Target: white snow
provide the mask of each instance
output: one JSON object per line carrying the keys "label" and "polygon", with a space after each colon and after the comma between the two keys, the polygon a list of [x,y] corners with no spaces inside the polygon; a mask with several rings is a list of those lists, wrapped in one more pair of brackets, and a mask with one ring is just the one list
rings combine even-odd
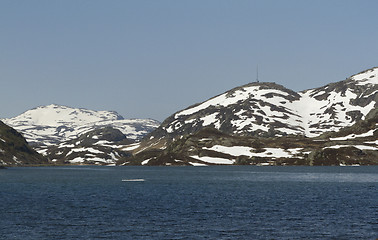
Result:
{"label": "white snow", "polygon": [[378,148],[377,147],[362,145],[333,145],[335,146],[326,147],[324,148],[337,149],[347,147],[353,147],[357,148],[361,150],[378,150]]}
{"label": "white snow", "polygon": [[227,154],[234,156],[240,156],[242,155],[250,157],[254,155],[253,154],[251,151],[254,149],[250,147],[240,146],[236,146],[228,147],[220,145],[215,145],[210,148],[203,147],[205,148],[202,149],[215,151]]}
{"label": "white snow", "polygon": [[215,164],[232,164],[236,161],[235,160],[231,160],[222,158],[214,157],[210,157],[206,156],[200,157],[197,155],[192,155],[194,156],[189,156],[191,157],[201,161],[204,162]]}
{"label": "white snow", "polygon": [[139,143],[134,143],[136,144],[131,144],[127,146],[122,149],[124,151],[131,151],[138,148],[140,145]]}
{"label": "white snow", "polygon": [[266,157],[274,159],[275,158],[286,157],[284,158],[292,157],[292,155],[297,154],[298,154],[300,149],[302,148],[287,149],[287,150],[279,148],[264,148],[265,151],[256,153],[257,152],[252,152],[256,149],[250,147],[242,146],[236,146],[228,147],[220,145],[214,145],[213,147],[209,148],[203,147],[205,148],[202,149],[215,151],[231,155],[236,157],[237,156],[258,157]]}
{"label": "white snow", "polygon": [[355,145],[353,146],[361,150],[374,150],[372,151],[377,150],[378,150],[378,148],[377,147],[362,145]]}
{"label": "white snow", "polygon": [[141,165],[146,165],[151,159],[152,158],[145,160],[141,162]]}
{"label": "white snow", "polygon": [[352,134],[342,137],[331,138],[329,139],[333,141],[338,140],[346,140],[353,139],[361,137],[366,137],[373,136],[375,131],[377,130],[375,129],[373,129],[365,133],[359,134]]}
{"label": "white snow", "polygon": [[300,154],[302,152],[300,150],[304,149],[302,148],[294,148],[290,149],[286,149],[286,151],[290,153],[292,155]]}
{"label": "white snow", "polygon": [[207,126],[211,124],[214,124],[214,127],[218,129],[220,128],[220,122],[218,118],[217,117],[218,113],[215,113],[208,115],[202,118],[199,119],[203,121],[203,126]]}
{"label": "white snow", "polygon": [[71,149],[71,150],[68,154],[67,152],[67,156],[68,156],[73,153],[76,152],[81,152],[88,151],[92,153],[98,154],[103,153],[103,152],[96,149],[90,147],[88,148],[83,147],[81,148],[75,148]]}
{"label": "white snow", "polygon": [[207,165],[202,163],[190,162],[188,163],[191,164],[193,166],[209,166]]}
{"label": "white snow", "polygon": [[378,84],[378,68],[374,68],[374,69],[369,70],[359,74],[353,76],[352,79],[355,79],[353,80],[357,81],[357,85],[375,84]]}
{"label": "white snow", "polygon": [[77,157],[69,161],[72,163],[81,163],[85,161],[86,160],[82,157]]}
{"label": "white snow", "polygon": [[48,149],[44,149],[36,151],[40,154],[44,155],[44,157],[47,153]]}
{"label": "white snow", "polygon": [[378,145],[378,140],[374,140],[376,141],[370,141],[364,143],[370,144],[374,144]]}

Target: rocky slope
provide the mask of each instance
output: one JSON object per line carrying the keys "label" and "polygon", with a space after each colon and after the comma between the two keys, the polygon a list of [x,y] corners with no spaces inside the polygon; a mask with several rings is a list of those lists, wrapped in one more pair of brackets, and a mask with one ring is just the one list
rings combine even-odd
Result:
{"label": "rocky slope", "polygon": [[5,166],[29,165],[46,164],[48,163],[47,159],[42,156],[35,151],[28,145],[26,141],[22,136],[22,135],[12,128],[6,125],[0,121],[0,165]]}
{"label": "rocky slope", "polygon": [[343,166],[354,165],[378,165],[378,116],[377,111],[372,116],[364,120],[359,121],[355,125],[341,129],[339,132],[328,133],[315,138],[309,138],[302,136],[271,137],[271,138],[262,137],[242,136],[231,135],[223,133],[216,129],[210,127],[204,128],[194,134],[189,134],[171,142],[167,141],[159,148],[156,141],[151,148],[144,146],[144,150],[135,149],[134,155],[119,162],[120,165],[134,164],[141,165],[194,165],[192,166],[237,164],[260,165],[337,165]]}
{"label": "rocky slope", "polygon": [[3,122],[21,132],[30,144],[36,146],[47,146],[54,145],[78,138],[80,135],[99,128],[110,126],[121,131],[129,140],[139,140],[144,136],[159,126],[159,122],[149,119],[125,119],[120,115],[113,111],[96,111],[84,109],[74,108],[52,104],[52,105],[38,107],[13,118],[3,119]]}
{"label": "rocky slope", "polygon": [[252,83],[233,89],[199,104],[194,105],[176,113],[165,120],[160,127],[150,135],[154,138],[168,137],[172,138],[196,132],[205,127],[210,126],[225,133],[249,136],[273,137],[291,135],[301,135],[309,137],[314,137],[329,131],[337,131],[343,127],[350,126],[363,119],[373,109],[378,107],[378,68],[373,68],[355,75],[341,82],[333,83],[326,86],[297,93],[275,83]]}
{"label": "rocky slope", "polygon": [[199,104],[194,105],[176,113],[165,120],[160,127],[150,134],[137,148],[133,149],[133,157],[121,160],[119,164],[166,165],[250,164],[271,165],[348,165],[357,164],[361,165],[378,164],[377,147],[378,68],[373,68],[355,75],[343,81],[329,84],[323,87],[304,91],[297,93],[273,83],[253,83],[233,89]]}
{"label": "rocky slope", "polygon": [[76,139],[63,142],[55,146],[50,146],[45,148],[41,148],[40,151],[43,155],[47,156],[51,162],[58,164],[90,164],[109,165],[114,164],[121,158],[131,156],[125,150],[132,142],[119,130],[109,126],[107,127],[99,128],[83,134]]}

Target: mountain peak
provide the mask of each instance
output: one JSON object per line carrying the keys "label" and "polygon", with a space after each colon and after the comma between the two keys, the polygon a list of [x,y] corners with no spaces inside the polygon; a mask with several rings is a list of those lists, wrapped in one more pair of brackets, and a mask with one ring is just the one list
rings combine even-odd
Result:
{"label": "mountain peak", "polygon": [[374,84],[378,84],[378,67],[374,67],[374,68],[369,69],[352,76],[353,77],[349,78],[357,82],[358,85]]}
{"label": "mountain peak", "polygon": [[27,139],[31,143],[39,145],[47,145],[65,141],[75,138],[87,131],[106,126],[111,126],[122,131],[129,139],[136,141],[160,125],[158,121],[143,119],[125,119],[115,111],[97,111],[80,108],[75,108],[54,104],[44,106],[40,106],[25,112],[13,118],[3,119],[4,122],[22,133]]}
{"label": "mountain peak", "polygon": [[26,122],[32,125],[37,124],[37,125],[54,126],[59,126],[71,122],[78,121],[84,124],[107,120],[121,120],[124,118],[116,112],[112,111],[98,111],[90,110],[82,108],[74,108],[66,106],[54,104],[49,104],[51,105],[42,106],[29,110],[11,120],[15,121],[19,121]]}
{"label": "mountain peak", "polygon": [[376,96],[378,92],[376,86],[378,79],[378,68],[373,68],[355,75],[344,81],[330,84],[323,87],[304,91],[298,93],[272,82],[255,82],[234,88],[226,92],[177,112],[165,120],[151,136],[158,137],[170,136],[174,138],[182,135],[194,133],[205,127],[209,126],[228,134],[256,136],[283,136],[292,134],[297,135],[304,135],[308,137],[314,137],[328,131],[337,131],[341,128],[352,125],[359,120],[363,120],[370,111],[377,106]]}

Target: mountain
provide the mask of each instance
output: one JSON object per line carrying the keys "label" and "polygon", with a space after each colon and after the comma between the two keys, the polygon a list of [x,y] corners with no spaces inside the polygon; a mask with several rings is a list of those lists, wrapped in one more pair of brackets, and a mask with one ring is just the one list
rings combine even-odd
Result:
{"label": "mountain", "polygon": [[45,164],[49,164],[46,158],[39,154],[29,146],[23,136],[14,129],[8,126],[0,121],[0,165],[5,166],[30,165]]}
{"label": "mountain", "polygon": [[109,165],[114,164],[121,158],[130,156],[129,155],[126,150],[133,143],[119,130],[109,126],[100,128],[84,133],[75,139],[60,143],[55,146],[50,146],[44,149],[40,149],[41,153],[49,158],[50,161],[56,164],[64,164],[68,163],[75,164],[90,164]]}
{"label": "mountain", "polygon": [[2,121],[22,133],[29,143],[34,146],[52,146],[78,138],[80,135],[99,128],[110,126],[121,131],[129,140],[137,141],[150,132],[159,126],[159,122],[149,119],[125,119],[120,115],[113,111],[96,111],[79,108],[74,108],[52,104],[52,105],[38,107],[27,111],[20,115],[13,118],[6,119],[2,119]]}
{"label": "mountain", "polygon": [[357,164],[361,165],[378,164],[377,147],[378,68],[373,68],[352,76],[343,81],[332,83],[322,87],[299,92],[295,92],[275,83],[252,83],[233,89],[199,104],[191,106],[168,117],[164,122],[133,150],[131,158],[121,160],[118,164],[167,165],[240,164],[275,165],[350,165]]}
{"label": "mountain", "polygon": [[148,141],[142,142],[140,147],[134,149],[133,156],[122,160],[117,164],[124,165],[130,164],[137,165],[190,165],[194,166],[235,164],[240,165],[318,165],[338,165],[343,166],[366,165],[378,165],[378,110],[374,109],[366,118],[351,126],[343,128],[337,132],[329,132],[314,138],[310,138],[300,135],[290,135],[282,137],[263,137],[232,135],[224,133],[212,127],[206,127],[193,134],[185,135],[172,141],[168,141],[165,139],[156,140],[152,139]]}
{"label": "mountain", "polygon": [[314,137],[330,131],[337,131],[343,127],[350,126],[363,119],[370,111],[378,106],[378,68],[373,68],[355,75],[343,81],[329,84],[323,87],[299,92],[295,92],[275,83],[252,83],[233,89],[199,104],[191,106],[168,117],[150,136],[154,138],[169,137],[174,138],[179,136],[196,132],[205,127],[210,126],[225,133],[249,136],[260,136],[265,137],[293,135],[302,135],[308,137]]}

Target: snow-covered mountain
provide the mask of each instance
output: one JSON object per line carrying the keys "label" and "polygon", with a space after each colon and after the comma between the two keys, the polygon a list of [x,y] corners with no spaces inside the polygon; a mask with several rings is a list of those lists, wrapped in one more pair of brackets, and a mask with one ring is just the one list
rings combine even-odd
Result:
{"label": "snow-covered mountain", "polygon": [[121,131],[109,126],[107,127],[99,128],[85,133],[75,139],[60,143],[55,146],[51,146],[44,148],[39,148],[39,152],[47,157],[53,164],[64,164],[68,163],[75,164],[89,164],[112,165],[122,158],[130,155],[126,150],[131,146],[136,145],[131,143]]}
{"label": "snow-covered mountain", "polygon": [[54,145],[74,139],[87,132],[103,127],[110,126],[121,131],[129,140],[139,140],[144,136],[159,126],[160,122],[149,119],[125,119],[120,115],[113,111],[96,111],[78,108],[74,108],[52,104],[52,105],[38,107],[27,111],[20,115],[13,118],[6,119],[2,119],[3,122],[19,131],[27,140],[31,144],[37,146],[47,146]]}
{"label": "snow-covered mountain", "polygon": [[119,162],[119,164],[163,165],[191,165],[196,166],[226,164],[277,165],[378,165],[378,93],[378,68],[373,68],[352,76],[343,81],[329,84],[323,87],[299,92],[295,92],[275,83],[251,83],[231,90],[198,104],[193,105],[170,116],[154,131],[145,138],[132,152],[132,156]]}
{"label": "snow-covered mountain", "polygon": [[167,144],[166,148],[160,149],[154,146],[150,147],[143,146],[143,150],[135,149],[134,157],[129,160],[125,159],[121,164],[162,165],[190,165],[194,166],[217,165],[257,165],[261,166],[282,165],[330,165],[343,166],[378,165],[378,110],[370,112],[365,120],[360,121],[350,127],[346,127],[337,132],[331,132],[315,138],[309,138],[302,136],[294,136],[267,138],[261,137],[241,136],[229,135],[221,132],[213,128],[204,128],[195,133],[183,136]]}
{"label": "snow-covered mountain", "polygon": [[210,126],[228,134],[255,136],[268,136],[303,135],[309,137],[314,137],[326,132],[335,131],[347,126],[351,126],[359,120],[363,120],[370,111],[378,107],[378,68],[373,68],[352,76],[344,81],[329,84],[323,87],[299,92],[295,92],[275,83],[252,83],[233,89],[199,104],[194,105],[176,113],[165,120],[160,127],[151,134],[151,138],[169,137],[173,138],[187,134],[194,133],[205,127]]}

